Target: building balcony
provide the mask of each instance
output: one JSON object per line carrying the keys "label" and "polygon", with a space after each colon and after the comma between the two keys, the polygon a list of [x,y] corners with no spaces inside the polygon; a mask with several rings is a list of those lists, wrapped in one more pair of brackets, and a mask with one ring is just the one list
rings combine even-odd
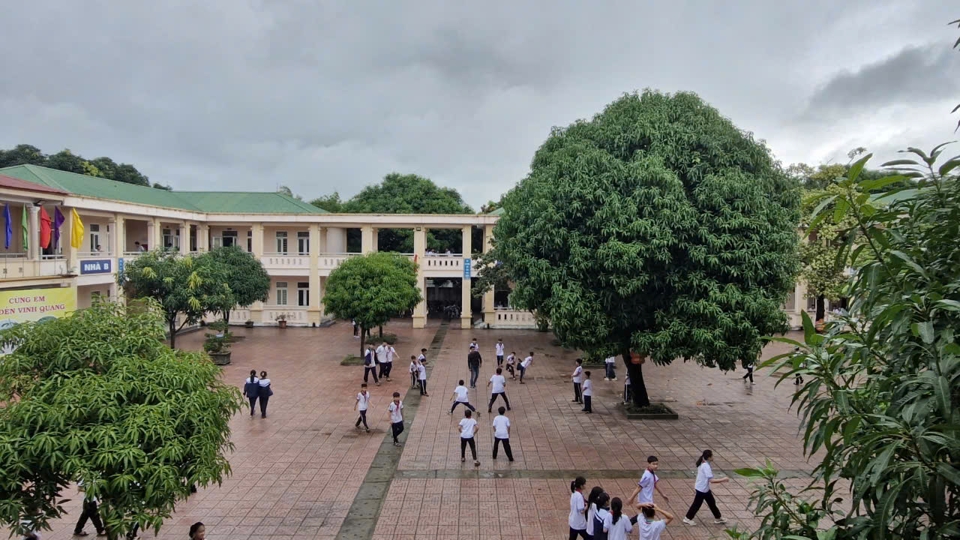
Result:
{"label": "building balcony", "polygon": [[265,305],[263,308],[262,321],[265,325],[276,324],[278,319],[281,315],[285,316],[287,323],[291,325],[308,325],[308,307],[304,306],[294,306],[288,305],[284,306],[276,305]]}
{"label": "building balcony", "polygon": [[33,261],[29,261],[25,253],[12,253],[0,255],[0,278],[7,279],[33,277],[35,265]]}
{"label": "building balcony", "polygon": [[308,275],[310,268],[310,254],[280,253],[264,253],[260,260],[264,267],[269,272],[276,273],[280,272],[284,275]]}
{"label": "building balcony", "polygon": [[327,275],[344,261],[351,257],[361,255],[357,253],[321,253],[319,256],[319,270],[323,273]]}

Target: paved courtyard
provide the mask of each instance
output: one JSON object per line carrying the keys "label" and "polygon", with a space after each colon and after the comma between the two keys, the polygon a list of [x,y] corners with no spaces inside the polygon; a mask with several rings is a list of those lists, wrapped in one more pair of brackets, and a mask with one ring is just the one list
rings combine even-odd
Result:
{"label": "paved courtyard", "polygon": [[[204,521],[210,540],[374,538],[378,539],[566,539],[570,480],[577,475],[588,477],[587,490],[598,484],[613,496],[628,497],[650,454],[660,457],[661,490],[670,498],[664,505],[677,516],[664,538],[693,539],[720,537],[723,533],[704,506],[693,528],[678,522],[692,500],[695,460],[703,449],[713,449],[717,476],[739,467],[761,465],[768,457],[778,468],[803,477],[813,468],[802,456],[796,415],[788,410],[793,384],[776,387],[768,373],[759,371],[752,389],[741,382],[742,371],[728,374],[679,362],[667,367],[646,365],[644,373],[652,400],[665,402],[681,415],[679,421],[628,421],[615,409],[622,391],[623,365],[618,361],[619,382],[604,382],[602,370],[595,372],[594,415],[583,414],[573,399],[570,378],[577,353],[552,345],[552,334],[532,331],[465,330],[436,325],[414,331],[407,320],[394,322],[385,329],[399,336],[393,382],[371,387],[370,434],[354,430],[354,398],[362,378],[363,367],[339,365],[346,354],[359,352],[348,324],[316,329],[238,329],[236,334],[248,336],[233,347],[233,363],[225,368],[224,378],[240,387],[250,369],[268,370],[275,391],[267,419],[242,413],[232,420],[234,452],[230,457],[233,473],[221,486],[207,487],[180,505],[157,538],[184,539],[189,523]],[[515,462],[491,459],[492,433],[485,405],[490,395],[483,387],[496,368],[494,345],[498,336],[521,357],[532,350],[537,354],[523,386],[508,380]],[[485,360],[477,388],[469,397],[482,413],[478,441],[481,466],[460,462],[457,426],[462,410],[448,416],[451,393],[459,378],[467,379],[466,353],[471,338],[477,337]],[[745,505],[750,489],[747,479],[735,478],[714,488],[720,509],[732,524],[757,525]],[[430,349],[429,397],[408,393],[407,360],[422,347]],[[397,450],[390,443],[387,407],[394,390],[404,394],[407,424],[404,448]],[[79,498],[65,505],[70,514],[43,538],[53,540],[69,539],[79,510]],[[183,348],[199,349],[203,336],[198,332],[177,340]],[[785,348],[772,344],[764,356],[780,353]]]}

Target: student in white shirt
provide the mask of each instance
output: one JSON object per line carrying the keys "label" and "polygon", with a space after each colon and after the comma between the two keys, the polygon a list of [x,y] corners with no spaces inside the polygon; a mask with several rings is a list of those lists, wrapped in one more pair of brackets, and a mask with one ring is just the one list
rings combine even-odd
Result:
{"label": "student in white shirt", "polygon": [[521,362],[519,366],[520,374],[520,384],[525,384],[523,380],[526,371],[530,366],[532,364],[534,353],[535,352],[531,351],[528,357],[527,357]]}
{"label": "student in white shirt", "polygon": [[409,368],[409,372],[411,381],[411,388],[417,387],[418,375],[419,371],[418,367],[418,363],[415,356],[411,354],[411,363]]}
{"label": "student in white shirt", "polygon": [[604,492],[600,486],[595,486],[590,492],[586,502],[587,509],[586,520],[586,530],[589,538],[595,538],[595,519],[598,508],[598,504],[600,497]]}
{"label": "student in white shirt", "polygon": [[469,444],[474,461],[474,466],[479,466],[480,462],[477,458],[477,453],[476,449],[475,436],[479,428],[477,421],[472,418],[472,411],[468,410],[464,412],[465,416],[460,422],[458,427],[460,434],[461,462],[465,462],[465,449]]}
{"label": "student in white shirt", "polygon": [[469,346],[468,351],[468,352],[475,349],[479,351],[479,346],[476,338],[473,338]]}
{"label": "student in white shirt", "polygon": [[710,488],[710,484],[722,483],[730,481],[728,477],[720,479],[714,479],[711,464],[713,457],[712,451],[708,449],[703,451],[702,455],[697,461],[698,471],[695,486],[695,499],[688,511],[683,519],[683,523],[690,525],[695,525],[694,518],[701,507],[705,500],[715,518],[715,523],[720,524],[727,523],[726,519],[722,517]]}
{"label": "student in white shirt", "polygon": [[502,406],[498,408],[498,416],[494,418],[492,425],[494,432],[493,460],[497,459],[498,449],[499,445],[503,444],[504,450],[510,462],[514,461],[509,440],[511,422],[505,415],[505,410]]}
{"label": "student in white shirt", "polygon": [[458,380],[458,386],[454,389],[451,400],[453,403],[448,414],[452,414],[457,405],[463,404],[468,409],[475,412],[476,410],[474,406],[469,403],[468,395],[469,391],[464,384],[464,380]]}
{"label": "student in white shirt", "polygon": [[583,477],[578,477],[571,483],[570,512],[568,517],[569,533],[569,539],[574,540],[579,536],[584,540],[590,540],[586,530],[587,526],[585,515],[586,506],[582,491],[586,484],[586,479]]}
{"label": "student in white shirt", "polygon": [[576,364],[577,364],[572,376],[572,379],[574,391],[574,398],[571,402],[583,404],[581,387],[582,381],[582,375],[583,371],[582,366],[583,360],[577,357]]}
{"label": "student in white shirt", "polygon": [[633,529],[630,519],[623,515],[622,510],[622,503],[621,499],[614,497],[611,502],[611,511],[604,519],[603,530],[607,535],[608,540],[627,540],[629,534]]}
{"label": "student in white shirt", "polygon": [[357,395],[355,406],[355,410],[358,410],[359,416],[355,424],[356,429],[360,430],[360,424],[362,422],[366,432],[371,432],[367,423],[366,415],[370,401],[370,395],[367,389],[367,384],[363,383],[361,386],[361,390]]}
{"label": "student in white shirt", "polygon": [[603,532],[603,525],[606,518],[610,513],[609,509],[610,499],[609,495],[606,493],[602,493],[597,500],[596,504],[597,508],[594,518],[594,540],[607,540],[607,534]]}
{"label": "student in white shirt", "polygon": [[505,347],[503,343],[502,339],[498,339],[496,346],[496,354],[497,366],[500,367],[502,366],[504,359],[504,353]]}
{"label": "student in white shirt", "polygon": [[427,360],[426,353],[427,353],[427,349],[426,348],[422,348],[421,350],[421,354],[417,357],[418,362],[425,365]]}
{"label": "student in white shirt", "polygon": [[[674,517],[671,513],[651,503],[642,506],[638,524],[639,528],[639,536],[640,540],[661,540],[661,535],[667,525],[673,521]],[[656,513],[663,514],[664,520],[655,520]]]}
{"label": "student in white shirt", "polygon": [[502,368],[498,367],[496,370],[496,374],[491,377],[490,381],[488,381],[487,386],[491,387],[491,398],[488,407],[488,413],[492,413],[492,407],[498,396],[502,397],[507,409],[510,410],[509,401],[505,393],[505,388],[506,380],[502,373]]}
{"label": "student in white shirt", "polygon": [[382,373],[381,378],[386,377],[387,381],[391,381],[392,364],[395,357],[396,352],[393,346],[389,344],[384,344],[384,358],[381,362],[381,371]]}
{"label": "student in white shirt", "polygon": [[[654,503],[654,490],[668,503],[669,499],[664,493],[660,491],[658,486],[659,478],[656,474],[659,465],[657,456],[650,456],[647,458],[648,466],[644,471],[636,488],[629,498],[630,502],[635,500],[638,509],[642,506]],[[640,518],[638,516],[630,519],[635,524]]]}
{"label": "student in white shirt", "polygon": [[379,378],[389,380],[388,374],[389,368],[387,364],[387,349],[385,343],[382,343],[377,346],[375,353],[377,362],[379,365]]}
{"label": "student in white shirt", "polygon": [[591,372],[586,370],[583,374],[584,380],[582,384],[582,394],[584,407],[583,407],[582,411],[588,413],[592,413],[592,387]]}
{"label": "student in white shirt", "polygon": [[610,356],[605,359],[605,367],[606,371],[604,381],[616,381],[617,379],[615,371],[616,357],[614,356]]}
{"label": "student in white shirt", "polygon": [[394,446],[401,446],[398,437],[403,432],[404,428],[402,412],[403,408],[403,404],[400,398],[400,392],[393,392],[393,400],[388,408],[388,412],[391,424],[394,444]]}
{"label": "student in white shirt", "polygon": [[427,378],[426,369],[424,361],[418,361],[417,369],[419,386],[420,386],[420,395],[423,396],[429,397],[427,390]]}
{"label": "student in white shirt", "polygon": [[506,369],[511,375],[511,379],[514,380],[516,379],[515,367],[516,359],[516,353],[511,351],[511,354],[507,356],[506,361]]}

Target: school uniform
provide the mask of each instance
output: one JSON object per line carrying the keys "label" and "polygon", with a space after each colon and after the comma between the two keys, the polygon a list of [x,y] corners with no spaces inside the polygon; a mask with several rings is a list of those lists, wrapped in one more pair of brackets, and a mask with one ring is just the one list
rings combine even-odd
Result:
{"label": "school uniform", "polygon": [[515,355],[512,354],[506,357],[506,365],[505,370],[511,374],[511,378],[516,379],[515,366],[516,361],[515,359]]}
{"label": "school uniform", "polygon": [[632,532],[633,528],[629,518],[625,515],[620,516],[615,524],[613,520],[613,514],[611,513],[605,516],[602,529],[607,535],[607,540],[627,540],[630,532]]}
{"label": "school uniform", "polygon": [[705,501],[716,519],[721,519],[721,513],[717,507],[715,499],[710,488],[710,480],[714,477],[710,463],[704,459],[698,468],[695,484],[695,498],[686,515],[687,520],[693,520],[703,503]]}
{"label": "school uniform", "polygon": [[420,387],[420,395],[428,395],[427,390],[427,381],[426,368],[421,362],[417,367],[418,371],[418,379]]}
{"label": "school uniform", "polygon": [[523,378],[527,369],[532,362],[532,357],[528,356],[521,362],[519,366],[520,374],[520,383],[523,384]]}
{"label": "school uniform", "polygon": [[584,406],[582,410],[583,412],[592,413],[592,388],[593,384],[591,379],[586,379],[582,384],[582,394],[583,402]]}
{"label": "school uniform", "polygon": [[254,416],[255,407],[259,393],[259,378],[255,377],[251,378],[248,377],[245,381],[243,391],[243,395],[247,397],[250,405],[250,416]]}
{"label": "school uniform", "polygon": [[505,393],[505,378],[501,375],[494,374],[490,379],[491,387],[491,398],[488,407],[488,413],[492,413],[492,407],[498,396],[502,398],[508,411],[510,407],[509,401]]}
{"label": "school uniform", "polygon": [[415,362],[411,362],[409,369],[410,376],[411,380],[411,388],[417,387],[418,376],[419,374],[418,364]]}
{"label": "school uniform", "polygon": [[[659,477],[655,473],[647,468],[642,475],[638,485],[640,489],[636,501],[637,504],[654,504],[654,492],[656,485],[659,481]],[[631,518],[631,523],[634,524],[643,519],[642,513]]]}
{"label": "school uniform", "polygon": [[661,540],[661,533],[666,529],[666,522],[662,520],[648,520],[644,518],[639,521],[639,536],[640,540]]}
{"label": "school uniform", "polygon": [[591,503],[587,511],[586,521],[587,527],[586,529],[588,537],[592,539],[595,537],[595,527],[594,525],[597,506],[595,503]]}
{"label": "school uniform", "polygon": [[615,380],[617,379],[615,370],[616,358],[615,356],[605,358],[605,368],[606,372],[605,376],[607,380]]}
{"label": "school uniform", "polygon": [[258,397],[260,404],[261,417],[266,419],[266,414],[268,402],[273,393],[270,379],[261,379],[257,382],[259,386]]}
{"label": "school uniform", "polygon": [[374,351],[368,348],[364,356],[364,383],[368,383],[368,376],[372,374],[373,378],[375,384],[379,384],[379,379],[377,373],[376,357]]}
{"label": "school uniform", "polygon": [[496,344],[496,354],[497,366],[500,367],[502,366],[504,359],[504,352],[505,346],[501,341]]}
{"label": "school uniform", "polygon": [[404,431],[403,416],[402,418],[403,401],[398,402],[392,401],[388,408],[390,415],[391,424],[394,444],[399,446],[398,436]]}
{"label": "school uniform", "polygon": [[472,411],[476,411],[475,407],[469,403],[468,398],[468,394],[469,390],[465,386],[459,385],[453,390],[456,395],[454,402],[451,407],[450,411],[451,415],[455,409],[457,405],[463,404],[467,408]]}
{"label": "school uniform", "polygon": [[384,344],[380,344],[375,350],[376,360],[379,366],[379,377],[382,379],[387,378],[387,374],[388,370],[386,356],[386,348]]}
{"label": "school uniform", "polygon": [[510,421],[506,416],[498,415],[494,420],[492,424],[494,431],[494,438],[493,459],[497,459],[498,449],[499,445],[503,445],[504,451],[510,462],[514,461],[509,440],[509,433]]}
{"label": "school uniform", "polygon": [[583,403],[582,396],[582,390],[581,386],[582,382],[582,374],[583,370],[581,366],[577,366],[573,374],[572,378],[574,390],[574,399],[571,401],[578,403]]}
{"label": "school uniform", "polygon": [[365,430],[369,432],[369,427],[367,423],[366,415],[370,401],[370,396],[369,392],[361,392],[357,394],[357,399],[359,415],[355,425],[358,429],[362,421]]}
{"label": "school uniform", "polygon": [[569,533],[569,539],[574,540],[579,536],[585,540],[588,540],[587,531],[587,521],[584,515],[585,507],[585,502],[582,493],[578,491],[574,491],[571,495],[570,500],[570,512],[568,517]]}
{"label": "school uniform", "polygon": [[747,372],[742,378],[745,382],[749,377],[750,383],[754,382],[753,374],[755,365],[754,362],[751,362],[746,366]]}
{"label": "school uniform", "polygon": [[[97,532],[98,537],[104,533],[105,529],[99,514],[97,498],[84,496],[82,507],[82,511],[74,530],[74,537],[83,534],[83,529],[88,519],[92,522]],[[79,488],[84,489],[84,483],[82,480],[77,483]]]}
{"label": "school uniform", "polygon": [[606,508],[598,508],[594,517],[593,526],[594,524],[593,540],[608,540],[608,534],[603,529],[605,517],[611,512]]}
{"label": "school uniform", "polygon": [[474,461],[477,461],[476,443],[475,442],[474,435],[476,431],[477,421],[473,418],[464,418],[458,423],[461,429],[460,432],[461,459],[464,460],[466,447],[469,445]]}

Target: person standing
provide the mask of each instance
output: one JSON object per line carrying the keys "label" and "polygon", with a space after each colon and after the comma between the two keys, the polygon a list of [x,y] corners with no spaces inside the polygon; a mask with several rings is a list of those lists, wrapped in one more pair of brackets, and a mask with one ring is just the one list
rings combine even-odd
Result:
{"label": "person standing", "polygon": [[610,356],[605,359],[605,381],[616,381],[617,379],[615,370],[616,356]]}
{"label": "person standing", "polygon": [[256,375],[256,370],[251,370],[249,376],[245,381],[243,391],[243,395],[248,399],[250,407],[250,416],[254,417],[255,407],[259,393],[259,379]]}
{"label": "person standing", "polygon": [[419,373],[417,357],[411,354],[411,363],[409,369],[410,376],[411,382],[411,388],[414,388],[418,386]]}
{"label": "person standing", "polygon": [[[670,499],[658,489],[659,478],[656,474],[659,465],[657,456],[650,456],[646,459],[648,464],[641,477],[636,488],[629,498],[630,501],[636,501],[637,508],[654,503],[654,490],[668,503]],[[631,518],[632,523],[637,523],[639,516]]]}
{"label": "person standing", "polygon": [[492,386],[491,391],[491,398],[488,407],[488,413],[492,413],[492,407],[498,396],[502,397],[508,411],[510,408],[509,401],[505,393],[505,386],[506,382],[505,378],[502,374],[502,368],[498,367],[496,370],[496,374],[491,377],[487,384],[488,388]]}
{"label": "person standing", "polygon": [[372,345],[368,345],[364,357],[364,383],[368,383],[368,376],[372,374],[374,382],[378,387],[380,385],[377,373],[376,358]]}
{"label": "person standing", "polygon": [[509,461],[513,462],[514,460],[509,440],[511,423],[509,419],[505,416],[505,408],[502,406],[498,408],[498,416],[494,418],[492,425],[494,432],[494,444],[492,457],[495,461],[497,458],[499,444],[502,444]]}
{"label": "person standing", "polygon": [[577,357],[576,362],[576,366],[572,376],[573,387],[574,389],[574,398],[571,402],[583,404],[582,395],[582,390],[581,386],[582,382],[582,375],[583,371],[582,366],[583,360]]}
{"label": "person standing", "polygon": [[259,386],[258,396],[261,414],[262,419],[267,417],[267,408],[269,399],[273,394],[271,383],[266,371],[260,371],[260,378],[258,382]]}
{"label": "person standing", "polygon": [[361,391],[357,395],[355,406],[355,410],[358,410],[359,414],[355,426],[359,431],[361,422],[363,425],[366,432],[369,433],[370,431],[367,421],[366,415],[370,401],[370,395],[367,389],[367,384],[363,383],[361,386]]}
{"label": "person standing", "polygon": [[460,422],[458,427],[460,434],[461,458],[461,462],[465,462],[465,450],[469,444],[474,461],[474,466],[479,466],[480,462],[477,458],[475,435],[478,430],[478,424],[476,420],[472,418],[472,411],[468,410],[464,412],[465,417]]}
{"label": "person standing", "polygon": [[398,437],[403,432],[404,428],[402,412],[403,408],[403,404],[400,398],[400,392],[393,392],[393,400],[388,408],[388,412],[391,424],[394,446],[399,447],[401,444]]}
{"label": "person standing", "polygon": [[474,406],[469,403],[468,395],[469,391],[464,384],[464,380],[458,380],[458,386],[454,389],[451,400],[453,403],[448,414],[452,414],[457,405],[463,404],[468,409],[475,412],[476,410]]}
{"label": "person standing", "polygon": [[482,364],[482,358],[478,348],[472,347],[470,352],[468,355],[468,367],[470,371],[470,387],[476,389],[476,382],[479,376],[480,368]]}
{"label": "person standing", "polygon": [[527,369],[529,368],[532,363],[534,355],[534,351],[531,351],[528,357],[527,357],[521,362],[519,366],[520,374],[520,381],[519,379],[520,384],[525,384],[523,380],[525,374]]}
{"label": "person standing", "polygon": [[708,449],[703,451],[702,455],[697,461],[697,475],[695,485],[695,498],[686,515],[683,519],[683,523],[690,525],[695,525],[694,518],[705,500],[715,518],[714,524],[723,524],[728,521],[721,516],[721,512],[717,507],[715,499],[710,488],[710,484],[715,484],[728,482],[730,478],[715,479],[712,470],[711,463],[713,459],[713,455],[712,451]]}
{"label": "person standing", "polygon": [[600,486],[595,486],[591,491],[586,501],[587,510],[586,517],[586,529],[588,538],[595,539],[595,529],[594,525],[596,513],[599,508],[597,504],[601,496],[604,492]]}
{"label": "person standing", "polygon": [[582,491],[586,484],[586,479],[581,476],[571,482],[570,512],[568,517],[569,533],[569,540],[575,540],[579,536],[584,540],[589,540],[586,529],[587,529],[585,516],[586,510],[586,506]]}
{"label": "person standing", "polygon": [[420,387],[420,395],[423,396],[429,397],[427,390],[427,377],[426,368],[424,362],[420,361],[417,366],[418,374],[418,380]]}
{"label": "person standing", "polygon": [[611,511],[604,519],[603,531],[607,534],[608,540],[627,540],[629,534],[633,529],[630,519],[627,519],[622,512],[622,503],[621,499],[614,497],[611,502]]}
{"label": "person standing", "polygon": [[608,540],[608,534],[603,529],[605,517],[610,514],[609,508],[610,498],[607,493],[602,493],[597,500],[596,504],[597,508],[594,519],[594,525],[593,540]]}
{"label": "person standing", "polygon": [[421,353],[418,357],[418,362],[425,365],[427,361],[427,349],[422,347],[421,352]]}
{"label": "person standing", "polygon": [[476,338],[472,338],[472,340],[469,346],[469,350],[479,350],[479,347],[478,342]]}
{"label": "person standing", "polygon": [[750,361],[746,366],[747,372],[742,378],[745,383],[749,377],[750,384],[754,384],[754,376],[753,378],[754,373],[755,361]]}
{"label": "person standing", "polygon": [[496,346],[496,358],[498,367],[502,367],[504,360],[504,353],[505,347],[502,339],[498,339]]}
{"label": "person standing", "polygon": [[397,357],[396,351],[392,344],[387,343],[386,348],[386,355],[388,367],[387,370],[387,378],[389,382],[391,380],[392,366],[393,362]]}
{"label": "person standing", "polygon": [[[642,518],[639,522],[639,536],[640,540],[660,540],[662,533],[668,524],[673,521],[674,517],[671,513],[651,503],[641,506],[641,514]],[[658,512],[664,516],[665,520],[655,520],[655,517]]]}
{"label": "person standing", "polygon": [[357,320],[352,320],[353,330],[353,335],[355,339],[359,339],[360,338],[359,333],[359,326],[356,321]]}
{"label": "person standing", "polygon": [[511,379],[514,380],[516,379],[515,365],[516,361],[516,353],[512,352],[507,357],[505,361],[506,365],[506,369],[511,375]]}
{"label": "person standing", "polygon": [[73,534],[75,536],[89,536],[83,529],[88,519],[92,522],[97,532],[97,536],[102,536],[106,534],[105,529],[99,514],[97,498],[89,496],[86,492],[83,480],[79,480],[78,486],[84,493],[84,497],[82,505],[82,512],[76,524]]}
{"label": "person standing", "polygon": [[376,357],[376,361],[379,367],[379,378],[382,379],[388,378],[387,373],[388,369],[386,357],[386,343],[380,343],[377,347],[375,351]]}
{"label": "person standing", "polygon": [[586,370],[583,374],[584,380],[582,384],[582,395],[584,407],[583,407],[582,411],[588,413],[592,413],[592,387],[591,372]]}

